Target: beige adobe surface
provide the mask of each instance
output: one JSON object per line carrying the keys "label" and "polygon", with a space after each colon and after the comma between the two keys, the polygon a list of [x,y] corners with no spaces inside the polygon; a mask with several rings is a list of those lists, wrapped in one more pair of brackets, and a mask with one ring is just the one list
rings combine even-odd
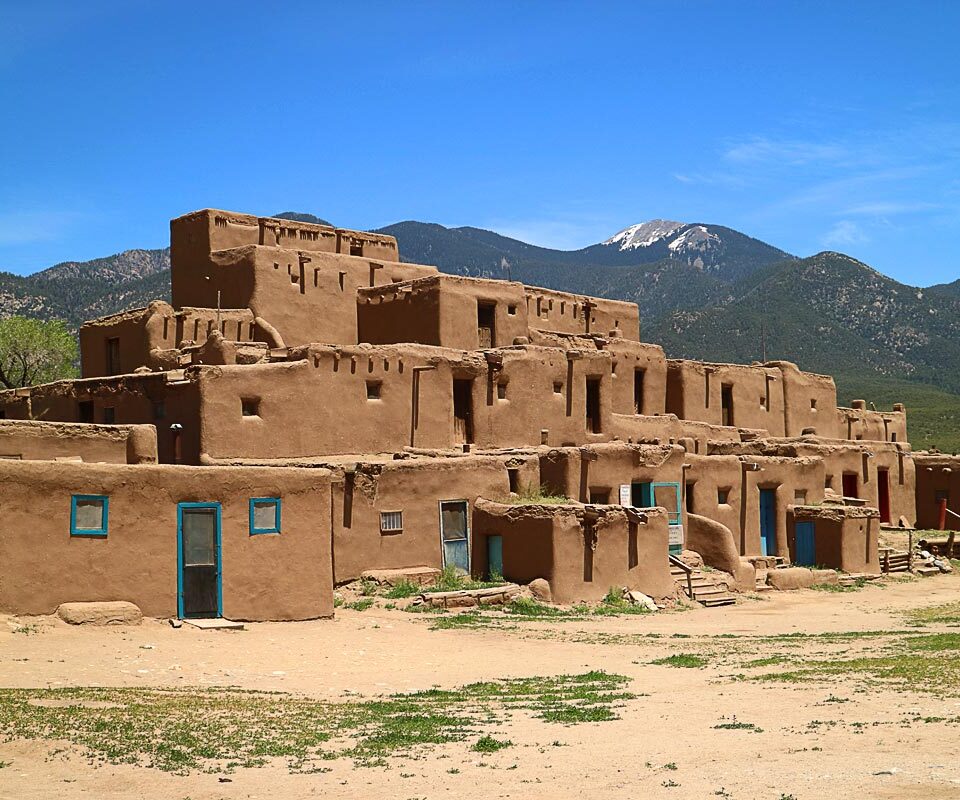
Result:
{"label": "beige adobe surface", "polygon": [[[458,685],[489,678],[576,674],[595,667],[629,676],[634,694],[618,721],[563,727],[520,715],[490,733],[515,745],[492,755],[472,753],[469,741],[428,749],[421,758],[391,757],[387,768],[355,768],[349,761],[328,761],[329,773],[291,775],[283,763],[234,772],[225,784],[214,774],[176,775],[130,765],[91,767],[76,746],[54,742],[0,743],[0,797],[23,800],[162,797],[210,800],[225,798],[550,798],[771,798],[874,798],[940,800],[960,795],[960,764],[950,752],[956,737],[957,698],[947,693],[892,692],[861,685],[849,677],[805,684],[772,684],[738,680],[714,658],[704,669],[676,669],[649,663],[670,653],[721,650],[720,633],[741,636],[887,630],[892,638],[906,629],[902,614],[908,608],[956,601],[958,577],[928,578],[921,593],[911,581],[845,594],[815,592],[769,593],[764,601],[739,603],[721,616],[708,610],[573,623],[536,623],[517,631],[499,629],[430,631],[425,617],[396,611],[340,611],[336,622],[252,624],[240,633],[214,633],[147,622],[142,627],[80,630],[47,620],[36,635],[13,634],[12,624],[0,618],[0,685],[14,687],[93,685],[161,687],[232,686],[298,693],[331,700]],[[848,656],[877,648],[878,640],[852,638],[843,644]],[[734,717],[762,728],[764,733],[713,727]],[[773,644],[765,654],[796,657],[797,647]]]}

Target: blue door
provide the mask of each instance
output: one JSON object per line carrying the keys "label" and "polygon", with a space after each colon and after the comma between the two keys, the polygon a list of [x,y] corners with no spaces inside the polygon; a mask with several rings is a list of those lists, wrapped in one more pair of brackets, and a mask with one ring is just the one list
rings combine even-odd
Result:
{"label": "blue door", "polygon": [[816,564],[815,555],[815,526],[813,521],[805,521],[795,523],[795,563],[799,565],[812,566]]}
{"label": "blue door", "polygon": [[468,503],[464,501],[442,501],[440,505],[440,514],[443,567],[453,566],[465,572],[469,572],[469,543],[468,520]]}
{"label": "blue door", "polygon": [[491,535],[487,537],[487,549],[488,579],[503,577],[502,540],[502,535]]}
{"label": "blue door", "polygon": [[776,555],[776,489],[760,489],[760,519],[761,551],[763,556],[771,556]]}
{"label": "blue door", "polygon": [[177,553],[178,559],[178,617],[222,617],[221,526],[221,508],[219,503],[179,503],[178,510]]}

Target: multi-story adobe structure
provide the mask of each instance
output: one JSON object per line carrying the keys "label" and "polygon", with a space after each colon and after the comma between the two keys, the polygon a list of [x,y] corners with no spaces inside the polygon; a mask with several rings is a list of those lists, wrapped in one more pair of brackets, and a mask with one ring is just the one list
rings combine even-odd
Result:
{"label": "multi-story adobe structure", "polygon": [[[838,407],[834,381],[783,361],[741,366],[668,359],[658,345],[641,342],[637,305],[497,281],[441,274],[433,267],[402,262],[393,237],[207,209],[171,221],[172,301],[87,322],[80,330],[82,378],[0,393],[0,494],[14,517],[0,536],[0,608],[23,613],[48,613],[65,601],[128,599],[154,615],[218,615],[246,619],[299,619],[333,614],[333,587],[368,570],[451,566],[523,581],[546,578],[557,599],[599,599],[610,586],[626,586],[662,598],[676,589],[667,555],[686,547],[751,589],[756,565],[777,561],[879,571],[878,524],[912,525],[935,501],[916,494],[917,478],[902,405],[890,412]],[[568,505],[517,504],[518,496],[539,489],[569,498]],[[875,512],[837,511],[867,505]]]}

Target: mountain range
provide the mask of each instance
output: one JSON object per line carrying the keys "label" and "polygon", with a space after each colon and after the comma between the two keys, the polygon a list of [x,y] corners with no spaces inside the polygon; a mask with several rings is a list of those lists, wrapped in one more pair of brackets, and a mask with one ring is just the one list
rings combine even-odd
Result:
{"label": "mountain range", "polygon": [[[641,307],[642,339],[662,344],[670,356],[742,363],[766,358],[796,361],[802,368],[835,376],[842,403],[861,396],[884,406],[896,401],[908,404],[910,437],[916,447],[936,445],[945,450],[960,451],[960,280],[925,288],[908,287],[845,255],[828,251],[803,259],[732,229],[717,225],[656,219],[630,226],[602,242],[574,251],[543,248],[478,228],[405,221],[377,230],[397,237],[403,261],[436,265],[444,272],[488,278],[520,280],[528,284],[635,302]],[[157,298],[169,299],[169,249],[133,250],[87,262],[65,262],[25,277],[0,272],[0,317],[12,314],[66,319],[73,328],[88,319],[140,305]],[[285,212],[276,216],[311,222],[324,220],[302,212]]]}

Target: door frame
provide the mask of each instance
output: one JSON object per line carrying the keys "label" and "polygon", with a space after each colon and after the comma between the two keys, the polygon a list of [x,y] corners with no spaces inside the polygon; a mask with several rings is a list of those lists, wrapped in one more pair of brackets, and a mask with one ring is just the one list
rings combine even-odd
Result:
{"label": "door frame", "polygon": [[[760,534],[761,556],[777,556],[777,535],[778,507],[777,496],[779,487],[758,487],[759,530]],[[770,510],[770,537],[764,536],[764,503],[763,499],[765,496],[771,498],[772,506]],[[772,544],[773,553],[768,546],[768,538]]]}
{"label": "door frame", "polygon": [[441,547],[441,560],[442,568],[446,568],[446,558],[445,541],[443,537],[443,504],[461,503],[466,507],[465,514],[466,541],[467,561],[467,573],[471,574],[472,557],[471,548],[470,502],[465,498],[452,498],[438,501],[439,538]]}
{"label": "door frame", "polygon": [[217,617],[223,617],[222,596],[222,561],[221,538],[222,506],[220,502],[213,501],[209,502],[179,502],[177,508],[177,604],[178,618],[184,619],[183,586],[183,545],[182,526],[184,509],[193,509],[206,508],[215,510],[216,529],[215,537],[216,578],[217,600]]}

